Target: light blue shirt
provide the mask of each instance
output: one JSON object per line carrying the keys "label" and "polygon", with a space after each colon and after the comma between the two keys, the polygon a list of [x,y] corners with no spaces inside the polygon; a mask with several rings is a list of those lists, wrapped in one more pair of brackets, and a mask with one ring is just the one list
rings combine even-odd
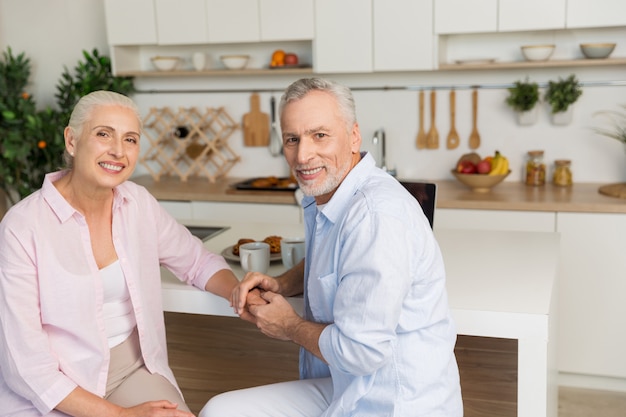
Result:
{"label": "light blue shirt", "polygon": [[328,366],[305,350],[301,350],[300,372],[302,378],[333,377],[334,397],[324,416],[458,417],[463,415],[458,369],[454,354],[456,331],[450,316],[445,285],[445,270],[439,247],[417,200],[395,179],[375,166],[373,158],[364,153],[362,160],[351,170],[329,202],[319,210],[311,196],[303,199],[307,246],[305,277],[305,319],[321,323],[330,323],[321,334],[319,346]]}

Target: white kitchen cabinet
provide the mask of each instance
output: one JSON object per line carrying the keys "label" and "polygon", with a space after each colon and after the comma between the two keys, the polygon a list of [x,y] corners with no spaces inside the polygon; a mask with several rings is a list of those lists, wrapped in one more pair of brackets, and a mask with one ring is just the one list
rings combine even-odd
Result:
{"label": "white kitchen cabinet", "polygon": [[158,41],[159,45],[194,44],[207,43],[208,39],[206,13],[205,0],[187,0],[183,1],[175,0],[154,0],[156,7],[157,33]]}
{"label": "white kitchen cabinet", "polygon": [[566,24],[567,28],[584,28],[601,27],[626,26],[626,3],[622,0],[567,0],[567,15]]}
{"label": "white kitchen cabinet", "polygon": [[312,40],[314,36],[314,0],[259,0],[260,38],[261,41],[282,41],[305,40]]}
{"label": "white kitchen cabinet", "polygon": [[491,32],[497,32],[498,8],[498,0],[434,0],[434,32],[437,34],[453,34]]}
{"label": "white kitchen cabinet", "polygon": [[559,287],[559,328],[558,351],[559,370],[567,373],[626,378],[626,361],[624,361],[624,346],[626,346],[626,257],[623,252],[626,247],[626,214],[569,213],[557,213],[557,230],[561,235],[561,281]]}
{"label": "white kitchen cabinet", "polygon": [[373,0],[373,39],[374,71],[395,71],[432,70],[435,66],[434,50],[435,40],[433,33],[433,24],[432,20],[433,4],[432,0],[419,1],[409,0]]}
{"label": "white kitchen cabinet", "polygon": [[543,232],[554,232],[556,228],[556,214],[552,212],[526,211],[486,210],[456,209],[448,209],[436,208],[434,218],[434,228],[441,229],[479,230],[502,231],[520,231]]}
{"label": "white kitchen cabinet", "polygon": [[561,29],[565,29],[566,7],[566,0],[526,0],[522,1],[516,0],[499,0],[498,7],[498,31],[517,31],[538,30]]}
{"label": "white kitchen cabinet", "polygon": [[159,202],[162,207],[171,215],[178,220],[185,220],[193,218],[191,202],[189,201],[170,201],[160,200]]}
{"label": "white kitchen cabinet", "polygon": [[260,38],[259,13],[259,4],[258,0],[206,0],[206,12],[208,28],[208,38],[210,43],[258,42]]}
{"label": "white kitchen cabinet", "polygon": [[108,41],[109,45],[132,45],[157,44],[157,35],[155,11],[155,6],[152,0],[136,0],[132,1],[122,0],[105,0],[104,4],[105,14],[105,21]]}
{"label": "white kitchen cabinet", "polygon": [[318,73],[354,73],[371,72],[373,68],[372,15],[372,0],[315,0],[315,37],[313,43],[313,52],[314,70]]}

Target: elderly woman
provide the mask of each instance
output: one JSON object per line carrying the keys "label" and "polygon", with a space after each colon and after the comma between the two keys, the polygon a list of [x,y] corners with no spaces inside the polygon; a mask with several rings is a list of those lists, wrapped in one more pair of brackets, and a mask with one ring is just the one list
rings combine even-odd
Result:
{"label": "elderly woman", "polygon": [[11,208],[0,225],[0,416],[191,416],[168,364],[160,284],[160,266],[166,267],[186,283],[228,299],[238,281],[222,257],[205,250],[202,243],[171,217],[145,189],[128,180],[138,160],[141,124],[137,108],[131,99],[117,93],[98,91],[85,96],[78,103],[64,132],[67,169],[47,174],[41,189]]}

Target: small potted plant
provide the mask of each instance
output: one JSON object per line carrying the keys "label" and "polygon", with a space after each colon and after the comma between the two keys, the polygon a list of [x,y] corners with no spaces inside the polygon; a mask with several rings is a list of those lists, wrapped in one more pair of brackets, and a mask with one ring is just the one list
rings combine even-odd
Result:
{"label": "small potted plant", "polygon": [[594,113],[594,116],[604,116],[611,121],[613,127],[612,129],[604,128],[595,128],[593,129],[596,133],[606,137],[614,139],[622,143],[626,148],[626,104],[620,106],[623,111],[611,110],[602,111]]}
{"label": "small potted plant", "polygon": [[513,87],[508,88],[509,94],[505,102],[517,112],[518,122],[521,125],[531,125],[535,123],[537,119],[537,109],[536,105],[540,100],[538,83],[530,82],[527,77],[524,82],[520,81],[516,81]]}
{"label": "small potted plant", "polygon": [[580,84],[573,73],[568,78],[564,79],[560,78],[558,81],[549,81],[548,88],[544,97],[551,107],[552,120],[553,124],[560,125],[570,124],[572,118],[573,108],[572,106],[582,94],[582,89]]}

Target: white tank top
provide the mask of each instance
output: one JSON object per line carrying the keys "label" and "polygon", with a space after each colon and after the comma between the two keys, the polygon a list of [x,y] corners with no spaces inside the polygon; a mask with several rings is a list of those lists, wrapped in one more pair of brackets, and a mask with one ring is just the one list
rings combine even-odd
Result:
{"label": "white tank top", "polygon": [[132,307],[130,296],[119,261],[119,260],[101,269],[100,274],[103,282],[104,294],[104,302],[103,309],[105,325],[108,341],[109,348],[116,346],[124,341],[132,332],[136,325],[136,321]]}

